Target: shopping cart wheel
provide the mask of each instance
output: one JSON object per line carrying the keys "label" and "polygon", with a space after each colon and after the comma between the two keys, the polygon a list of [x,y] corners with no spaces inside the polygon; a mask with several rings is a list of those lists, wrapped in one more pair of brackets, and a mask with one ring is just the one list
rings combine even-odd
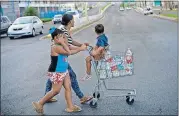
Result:
{"label": "shopping cart wheel", "polygon": [[[98,91],[97,93],[97,97],[99,100],[100,96],[100,93]],[[96,97],[95,93],[94,91],[93,95],[94,99]]]}
{"label": "shopping cart wheel", "polygon": [[93,99],[90,103],[90,107],[92,108],[96,108],[97,106],[97,102],[94,102]]}
{"label": "shopping cart wheel", "polygon": [[126,96],[126,102],[130,105],[132,105],[134,102],[134,98],[130,99],[130,96]]}

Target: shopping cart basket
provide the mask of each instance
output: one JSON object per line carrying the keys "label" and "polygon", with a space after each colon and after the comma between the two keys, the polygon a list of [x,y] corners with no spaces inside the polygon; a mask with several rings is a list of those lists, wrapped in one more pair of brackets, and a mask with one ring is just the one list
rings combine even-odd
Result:
{"label": "shopping cart basket", "polygon": [[[131,54],[130,58],[127,54],[128,51],[124,52],[112,51],[109,50],[109,46],[108,48],[107,46],[105,56],[100,60],[96,61],[91,55],[92,62],[93,68],[94,66],[95,73],[97,77],[97,83],[95,86],[93,96],[94,98],[90,101],[90,105],[92,108],[96,108],[97,106],[97,102],[100,97],[100,93],[104,92],[105,91],[120,91],[125,92],[125,94],[119,95],[108,95],[105,97],[120,97],[124,96],[126,98],[126,102],[130,105],[132,105],[134,102],[134,98],[136,95],[136,90],[134,89],[130,89],[112,88],[108,88],[106,85],[106,80],[124,76],[130,76],[134,74],[134,69],[133,54]],[[93,48],[92,46],[88,46],[88,49],[87,47],[89,54],[90,54]],[[103,85],[105,89],[106,90],[101,90],[101,87],[99,87]],[[132,53],[131,50],[130,52]]]}

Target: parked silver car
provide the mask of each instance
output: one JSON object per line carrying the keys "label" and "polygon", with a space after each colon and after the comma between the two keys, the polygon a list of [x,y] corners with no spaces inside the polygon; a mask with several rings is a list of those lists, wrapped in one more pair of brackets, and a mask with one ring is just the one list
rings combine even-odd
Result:
{"label": "parked silver car", "polygon": [[55,15],[52,21],[53,21],[54,24],[59,23],[61,23],[62,19],[62,15]]}
{"label": "parked silver car", "polygon": [[14,39],[16,37],[20,37],[30,35],[34,37],[37,33],[43,34],[43,30],[44,26],[43,23],[38,17],[34,16],[28,16],[24,17],[21,17],[16,19],[13,24],[9,27],[8,31],[8,35],[10,39]]}
{"label": "parked silver car", "polygon": [[8,29],[12,23],[11,22],[7,16],[1,16],[0,22],[1,22],[0,34],[7,34]]}

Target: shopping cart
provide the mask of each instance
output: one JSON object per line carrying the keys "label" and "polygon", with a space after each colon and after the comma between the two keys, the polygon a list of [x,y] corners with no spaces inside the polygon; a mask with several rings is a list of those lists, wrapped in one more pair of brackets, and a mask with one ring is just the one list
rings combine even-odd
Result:
{"label": "shopping cart", "polygon": [[[136,90],[134,89],[108,88],[106,85],[106,81],[107,79],[111,79],[119,77],[130,76],[134,74],[133,53],[131,56],[131,59],[127,59],[130,61],[128,63],[127,60],[126,52],[110,51],[108,46],[106,49],[105,55],[103,59],[96,61],[91,55],[92,62],[93,68],[94,66],[95,73],[97,77],[97,84],[96,84],[94,89],[93,98],[90,102],[90,107],[95,108],[97,107],[97,102],[101,95],[100,93],[104,93],[104,91],[121,91],[125,93],[121,95],[108,95],[105,97],[120,97],[124,96],[126,98],[126,102],[130,105],[132,105],[134,102],[134,98],[136,95]],[[87,47],[89,54],[90,54],[93,48],[92,46],[88,46],[88,49]],[[102,87],[102,84],[105,89],[106,90],[102,90],[101,85]]]}

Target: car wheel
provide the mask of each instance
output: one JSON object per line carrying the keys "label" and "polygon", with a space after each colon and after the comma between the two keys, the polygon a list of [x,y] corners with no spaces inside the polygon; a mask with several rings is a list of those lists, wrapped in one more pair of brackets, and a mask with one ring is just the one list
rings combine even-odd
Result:
{"label": "car wheel", "polygon": [[35,37],[36,33],[35,34],[35,29],[33,29],[32,32],[32,37]]}
{"label": "car wheel", "polygon": [[11,40],[15,38],[13,37],[9,37]]}
{"label": "car wheel", "polygon": [[40,33],[41,34],[43,34],[43,26],[42,29]]}

